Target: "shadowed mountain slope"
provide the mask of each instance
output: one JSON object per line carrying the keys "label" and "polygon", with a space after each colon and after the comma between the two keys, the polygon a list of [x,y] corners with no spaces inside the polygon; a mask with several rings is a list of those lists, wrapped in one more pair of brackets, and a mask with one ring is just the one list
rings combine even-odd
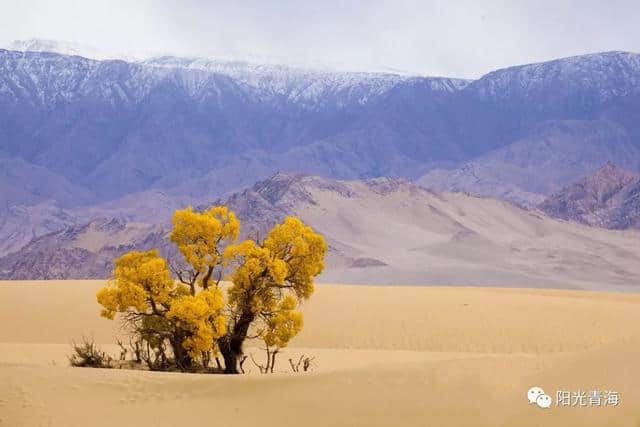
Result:
{"label": "shadowed mountain slope", "polygon": [[555,120],[541,123],[531,130],[527,136],[505,147],[492,151],[470,161],[455,169],[433,169],[416,181],[419,185],[437,191],[464,192],[475,195],[494,197],[512,201],[522,206],[532,207],[542,202],[545,197],[584,176],[592,173],[602,166],[605,161],[612,160],[630,170],[640,171],[640,147],[629,133],[620,125],[608,120],[569,120],[559,121]]}
{"label": "shadowed mountain slope", "polygon": [[640,175],[628,171],[612,163],[608,163],[592,175],[588,176],[550,196],[538,207],[550,216],[595,226],[616,229],[640,228]]}

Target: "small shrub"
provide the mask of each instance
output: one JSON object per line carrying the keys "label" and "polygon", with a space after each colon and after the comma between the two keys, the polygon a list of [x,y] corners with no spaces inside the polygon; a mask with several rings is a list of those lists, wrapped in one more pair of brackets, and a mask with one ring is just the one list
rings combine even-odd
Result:
{"label": "small shrub", "polygon": [[289,361],[292,371],[296,373],[300,372],[300,368],[302,367],[304,373],[305,372],[312,370],[313,366],[314,357],[308,357],[303,354],[296,363],[290,357]]}
{"label": "small shrub", "polygon": [[71,366],[76,367],[108,368],[113,368],[113,358],[97,347],[92,339],[84,337],[83,336],[81,344],[72,343],[73,353],[68,358]]}

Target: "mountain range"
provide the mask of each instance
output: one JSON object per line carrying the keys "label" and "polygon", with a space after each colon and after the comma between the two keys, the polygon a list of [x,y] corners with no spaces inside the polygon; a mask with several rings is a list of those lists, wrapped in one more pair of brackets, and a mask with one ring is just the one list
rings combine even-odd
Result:
{"label": "mountain range", "polygon": [[[622,52],[607,52],[494,71],[475,81],[389,74],[336,72],[197,58],[158,57],[140,61],[98,60],[46,52],[0,50],[0,158],[4,158],[0,171],[9,176],[3,184],[16,190],[2,194],[1,207],[53,199],[64,207],[101,202],[152,189],[197,197],[214,197],[249,186],[279,170],[293,170],[341,179],[357,179],[385,176],[405,177],[429,188],[504,196],[526,205],[591,172],[608,160],[634,171],[640,171],[640,55]],[[57,182],[55,191],[46,191],[50,182]],[[545,178],[530,180],[532,173]],[[494,191],[483,190],[487,182]]]}
{"label": "mountain range", "polygon": [[[269,221],[250,220],[264,215],[272,220],[296,209],[275,209],[253,185],[280,170],[310,175],[336,188],[393,176],[408,184],[439,192],[459,192],[501,199],[563,219],[610,228],[635,228],[637,212],[632,186],[604,203],[564,203],[579,196],[569,186],[611,161],[633,174],[640,172],[640,55],[626,52],[606,52],[496,70],[476,80],[383,73],[359,73],[232,60],[163,56],[137,59],[86,51],[79,47],[41,41],[12,44],[12,50],[0,50],[0,239],[1,275],[22,278],[31,267],[38,277],[51,277],[53,270],[77,276],[101,276],[106,265],[77,251],[76,237],[102,229],[128,236],[130,224],[136,224],[135,238],[123,240],[122,247],[136,247],[141,241],[158,241],[173,210],[189,204],[196,206],[215,200],[235,205],[261,232]],[[58,248],[56,241],[68,243],[76,255],[56,259],[100,267],[53,267],[47,260],[39,267],[15,264],[44,248]],[[377,263],[380,257],[347,253],[343,265]],[[285,192],[297,205],[304,199]],[[253,187],[254,197],[241,191]],[[115,253],[106,242],[107,257]]]}
{"label": "mountain range", "polygon": [[[413,119],[407,127],[407,113],[416,115],[423,109],[433,109],[466,82],[454,79],[405,77],[381,74],[329,73],[268,67],[264,69],[246,64],[240,67],[256,81],[235,77],[234,73],[221,74],[218,69],[192,68],[190,60],[167,64],[166,59],[139,63],[89,60],[81,57],[39,52],[0,51],[0,156],[11,159],[16,158],[46,170],[73,186],[69,194],[88,192],[97,200],[104,201],[153,188],[167,189],[180,194],[187,192],[199,197],[220,195],[229,190],[241,188],[279,169],[292,169],[304,161],[309,171],[340,177],[360,177],[396,174],[403,170],[423,170],[425,161],[454,156],[455,146],[443,146],[439,154],[424,149],[422,139],[430,133],[427,122]],[[394,114],[392,104],[404,104],[406,96],[419,98]],[[18,187],[31,176],[17,176],[10,184]],[[11,199],[2,201],[4,205],[24,202]],[[421,159],[415,157],[416,151],[422,151]],[[78,205],[83,199],[70,201]]]}
{"label": "mountain range", "polygon": [[[403,179],[383,178],[350,181],[332,180],[310,175],[278,173],[248,189],[212,203],[224,203],[236,212],[241,220],[244,235],[263,236],[270,227],[288,215],[296,215],[324,235],[330,246],[326,269],[320,280],[336,282],[386,284],[419,284],[517,286],[634,290],[640,282],[640,231],[612,231],[553,219],[535,211],[526,210],[509,202],[454,193],[436,194]],[[124,251],[157,247],[172,260],[176,260],[176,252],[166,239],[168,227],[118,219],[100,219],[36,238],[20,250],[0,259],[0,276],[8,279],[103,278],[110,274],[113,259]]]}

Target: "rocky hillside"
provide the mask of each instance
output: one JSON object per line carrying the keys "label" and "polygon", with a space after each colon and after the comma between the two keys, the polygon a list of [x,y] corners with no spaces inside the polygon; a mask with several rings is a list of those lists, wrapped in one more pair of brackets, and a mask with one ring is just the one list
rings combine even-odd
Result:
{"label": "rocky hillside", "polygon": [[[640,237],[636,231],[616,232],[555,220],[498,200],[473,197],[460,194],[435,194],[424,190],[405,180],[385,178],[351,181],[337,181],[312,176],[280,173],[224,200],[242,218],[244,234],[264,236],[269,227],[289,214],[297,215],[324,235],[330,246],[327,268],[320,280],[354,283],[405,284],[465,284],[507,286],[567,287],[602,289],[632,289],[640,280]],[[159,247],[167,254],[166,228],[119,220],[94,222],[37,238],[20,251],[0,259],[0,274],[5,278],[107,277],[113,257],[132,248],[144,249]]]}
{"label": "rocky hillside", "polygon": [[165,237],[166,230],[158,226],[115,219],[98,219],[82,225],[69,227],[34,239],[20,250],[0,259],[0,276],[11,279],[57,279],[100,278],[107,277],[113,268],[113,260],[119,255],[129,250],[141,248],[159,248],[165,253],[171,250]]}
{"label": "rocky hillside", "polygon": [[24,205],[11,206],[4,210],[0,210],[0,257],[19,250],[29,243],[32,240],[47,234],[59,231],[76,224],[78,220],[72,213],[67,210],[63,209],[48,200],[32,206]]}
{"label": "rocky hillside", "polygon": [[553,217],[574,221],[594,226],[615,229],[640,228],[640,175],[628,171],[612,163],[608,163],[593,174],[574,183],[547,198],[539,207],[543,211]]}
{"label": "rocky hillside", "polygon": [[161,226],[167,224],[172,214],[175,210],[191,204],[195,204],[193,198],[170,195],[157,190],[149,190],[144,192],[131,194],[108,202],[70,208],[64,208],[54,201],[49,200],[33,205],[23,204],[11,206],[0,210],[0,257],[19,250],[31,241],[47,234],[62,231],[68,227],[85,224],[95,220],[103,220],[109,218],[125,222],[135,222]]}

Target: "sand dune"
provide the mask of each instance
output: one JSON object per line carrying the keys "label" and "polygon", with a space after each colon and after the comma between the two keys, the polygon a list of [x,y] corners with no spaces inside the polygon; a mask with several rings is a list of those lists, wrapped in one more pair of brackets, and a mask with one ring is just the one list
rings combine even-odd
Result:
{"label": "sand dune", "polygon": [[[0,426],[141,426],[207,425],[404,426],[638,426],[640,418],[636,403],[640,397],[640,377],[637,362],[640,357],[640,294],[520,289],[319,285],[313,299],[305,306],[306,328],[279,360],[275,375],[259,375],[255,369],[247,376],[226,376],[69,368],[66,361],[70,340],[89,333],[115,355],[114,338],[119,332],[117,323],[98,318],[94,295],[102,281],[61,281],[57,282],[0,282]],[[611,389],[620,392],[621,402],[617,407],[565,408],[556,406],[546,411],[527,404],[525,390],[536,384],[555,396],[556,389],[576,390]],[[317,366],[311,374],[288,373],[287,358],[304,354],[316,356]],[[248,349],[259,357],[258,349]]]}

